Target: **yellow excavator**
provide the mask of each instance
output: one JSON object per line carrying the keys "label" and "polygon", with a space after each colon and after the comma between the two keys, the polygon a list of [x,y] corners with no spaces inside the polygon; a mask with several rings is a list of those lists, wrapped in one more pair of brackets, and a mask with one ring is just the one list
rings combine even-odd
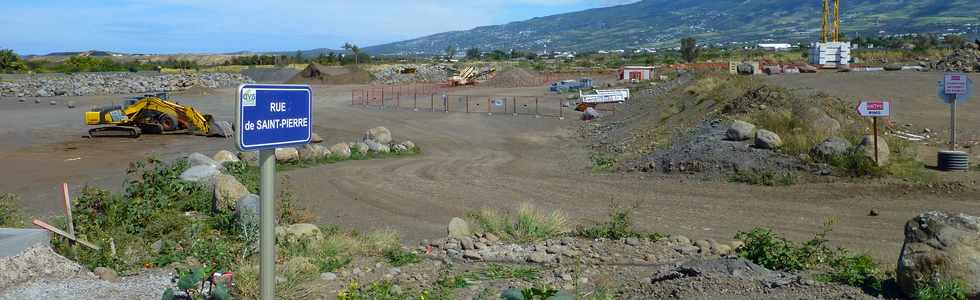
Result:
{"label": "yellow excavator", "polygon": [[189,134],[226,137],[231,136],[232,132],[231,124],[224,122],[216,122],[211,115],[203,114],[191,106],[183,105],[168,100],[168,95],[163,93],[127,99],[123,104],[94,109],[84,113],[84,118],[87,125],[108,125],[90,129],[88,133],[90,137],[130,137],[135,138],[144,133],[155,134]]}

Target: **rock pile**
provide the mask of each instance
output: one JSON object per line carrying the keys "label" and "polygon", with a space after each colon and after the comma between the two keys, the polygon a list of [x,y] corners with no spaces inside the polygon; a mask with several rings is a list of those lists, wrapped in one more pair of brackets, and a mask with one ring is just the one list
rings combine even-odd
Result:
{"label": "rock pile", "polygon": [[[593,240],[570,237],[562,237],[530,244],[522,244],[508,243],[492,233],[481,232],[473,233],[465,220],[453,217],[448,226],[448,237],[432,241],[423,241],[419,250],[429,255],[472,261],[484,261],[522,263],[549,264],[571,262],[598,263],[640,263],[667,258],[691,256],[702,257],[734,255],[734,250],[744,245],[743,241],[733,241],[723,244],[713,240],[698,240],[693,242],[685,236],[675,236],[669,239],[654,240],[646,238],[628,238],[620,240],[598,239]],[[619,254],[624,252],[633,254],[626,256]]]}
{"label": "rock pile", "polygon": [[430,65],[420,64],[408,64],[404,65],[399,65],[391,66],[371,72],[378,82],[386,84],[419,83],[435,83],[445,81],[451,66],[447,64],[434,64]]}
{"label": "rock pile", "polygon": [[38,97],[131,94],[178,91],[186,90],[193,87],[210,88],[217,88],[233,86],[254,81],[243,75],[230,73],[205,73],[167,74],[151,76],[133,73],[79,73],[68,75],[51,75],[35,76],[10,82],[0,82],[0,96],[9,97]]}
{"label": "rock pile", "polygon": [[935,63],[932,68],[937,71],[952,72],[980,72],[980,51],[973,49],[957,49],[952,53]]}

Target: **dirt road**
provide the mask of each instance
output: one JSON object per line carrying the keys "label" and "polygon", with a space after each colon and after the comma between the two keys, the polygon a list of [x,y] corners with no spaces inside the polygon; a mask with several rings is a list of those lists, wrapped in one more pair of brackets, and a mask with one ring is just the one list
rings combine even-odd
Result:
{"label": "dirt road", "polygon": [[[961,175],[965,188],[952,190],[941,188],[911,189],[900,184],[865,181],[805,184],[789,187],[760,187],[720,182],[691,181],[682,177],[643,177],[637,174],[595,174],[589,168],[588,153],[578,143],[576,118],[562,120],[524,116],[398,111],[381,111],[350,106],[350,86],[316,86],[316,129],[328,144],[358,139],[366,128],[386,125],[397,139],[411,139],[423,149],[423,155],[397,159],[347,162],[284,172],[284,186],[319,217],[318,222],[334,223],[361,230],[391,228],[400,231],[408,242],[444,236],[448,219],[482,207],[513,209],[526,202],[546,210],[559,209],[567,213],[573,225],[604,218],[611,205],[628,206],[638,202],[637,221],[641,228],[696,238],[731,239],[736,232],[759,226],[770,227],[798,241],[810,237],[827,217],[840,220],[830,238],[834,243],[870,253],[885,263],[894,262],[900,249],[904,222],[917,214],[934,208],[980,215],[975,175]],[[63,179],[79,184],[121,187],[125,165],[150,153],[168,158],[198,150],[205,153],[234,147],[231,140],[195,137],[146,137],[136,140],[88,140],[74,136],[85,128],[79,124],[81,110],[75,110],[56,126],[40,130],[54,139],[2,147],[0,159],[7,167],[0,171],[0,191],[20,193],[32,212],[57,212],[57,187]],[[233,91],[223,90],[186,100],[221,118],[231,119]],[[489,90],[485,93],[544,94],[543,89]],[[47,115],[29,109],[2,110],[3,115],[23,113],[32,119]],[[0,118],[5,127],[26,131],[23,124]],[[866,216],[872,208],[878,211],[878,217]],[[36,105],[12,103],[5,99],[3,105]],[[4,132],[3,138],[18,133]],[[33,124],[48,124],[46,119]]]}

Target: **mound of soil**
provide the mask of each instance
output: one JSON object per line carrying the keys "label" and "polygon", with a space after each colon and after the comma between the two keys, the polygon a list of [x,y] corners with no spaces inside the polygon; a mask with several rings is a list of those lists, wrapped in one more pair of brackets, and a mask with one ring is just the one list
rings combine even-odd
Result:
{"label": "mound of soil", "polygon": [[508,67],[501,70],[498,70],[493,78],[487,84],[498,87],[520,87],[537,86],[543,84],[544,79],[541,74],[517,67]]}
{"label": "mound of soil", "polygon": [[725,139],[726,126],[719,120],[713,120],[703,124],[686,136],[676,137],[671,147],[657,150],[653,154],[627,163],[626,169],[648,172],[705,174],[714,175],[753,171],[784,172],[789,171],[808,170],[808,165],[803,163],[799,159],[770,150],[757,148],[751,145],[750,141],[729,141]]}
{"label": "mound of soil", "polygon": [[241,73],[259,83],[285,83],[297,75],[301,71],[291,68],[249,68],[242,70]]}
{"label": "mound of soil", "polygon": [[355,66],[325,66],[313,63],[287,81],[290,84],[332,84],[336,85],[349,84],[366,84],[370,83],[372,79],[372,75],[367,71]]}

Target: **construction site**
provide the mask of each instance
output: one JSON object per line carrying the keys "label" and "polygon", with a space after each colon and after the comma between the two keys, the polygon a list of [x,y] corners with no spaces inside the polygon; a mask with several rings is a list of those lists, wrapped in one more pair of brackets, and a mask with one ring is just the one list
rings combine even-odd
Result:
{"label": "construction site", "polygon": [[851,43],[843,40],[839,0],[823,0],[821,36],[809,46],[805,63],[750,58],[565,70],[532,68],[526,62],[472,61],[395,62],[328,65],[313,62],[297,67],[248,67],[236,72],[185,71],[178,74],[138,72],[0,75],[0,223],[0,299],[260,299],[259,230],[260,160],[258,152],[238,150],[240,85],[308,86],[312,92],[312,137],[307,145],[275,148],[275,292],[278,299],[977,299],[980,287],[980,102],[943,90],[947,81],[980,82],[980,44],[973,43],[930,62],[855,63]]}

